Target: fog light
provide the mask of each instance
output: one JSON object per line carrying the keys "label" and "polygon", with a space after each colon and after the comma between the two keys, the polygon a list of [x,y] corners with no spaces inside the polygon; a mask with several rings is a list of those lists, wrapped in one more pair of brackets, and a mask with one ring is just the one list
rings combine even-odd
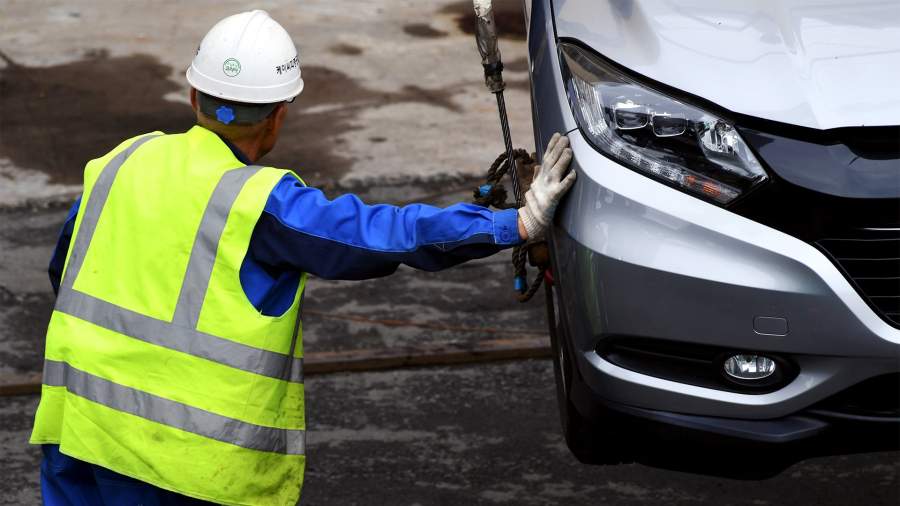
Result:
{"label": "fog light", "polygon": [[740,354],[729,357],[724,363],[724,370],[730,376],[742,380],[759,380],[770,376],[776,371],[776,364],[774,360],[765,356],[749,354]]}

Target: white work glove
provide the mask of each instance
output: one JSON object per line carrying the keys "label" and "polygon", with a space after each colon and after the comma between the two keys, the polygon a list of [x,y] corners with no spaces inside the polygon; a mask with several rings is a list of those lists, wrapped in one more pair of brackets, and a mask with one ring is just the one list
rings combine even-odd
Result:
{"label": "white work glove", "polygon": [[528,242],[539,241],[543,239],[547,229],[551,224],[556,207],[563,196],[575,182],[576,176],[575,171],[571,171],[564,179],[563,176],[572,159],[572,151],[568,148],[569,138],[556,132],[547,145],[543,161],[535,173],[531,187],[525,195],[525,205],[517,211],[528,236]]}

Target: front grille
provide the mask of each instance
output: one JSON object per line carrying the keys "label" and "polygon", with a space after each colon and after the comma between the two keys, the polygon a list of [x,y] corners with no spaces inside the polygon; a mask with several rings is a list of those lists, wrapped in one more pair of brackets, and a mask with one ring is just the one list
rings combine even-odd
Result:
{"label": "front grille", "polygon": [[766,167],[771,179],[729,208],[736,213],[784,232],[818,247],[839,268],[865,301],[890,325],[900,328],[900,169],[900,127],[851,127],[828,130],[815,130],[752,119],[752,128],[742,128],[741,132]]}
{"label": "front grille", "polygon": [[900,326],[900,230],[877,230],[868,229],[860,231],[852,237],[842,238],[829,238],[816,241],[817,245],[829,255],[836,264],[840,266],[859,292],[883,317],[896,326]]}

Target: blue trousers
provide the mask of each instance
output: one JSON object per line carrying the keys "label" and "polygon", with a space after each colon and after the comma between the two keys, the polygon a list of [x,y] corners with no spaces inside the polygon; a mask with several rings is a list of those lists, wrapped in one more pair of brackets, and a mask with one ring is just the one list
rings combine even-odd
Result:
{"label": "blue trousers", "polygon": [[209,505],[210,503],[183,496],[113,472],[102,467],[81,461],[60,453],[58,445],[42,445],[44,457],[41,464],[41,488],[44,506],[192,506]]}

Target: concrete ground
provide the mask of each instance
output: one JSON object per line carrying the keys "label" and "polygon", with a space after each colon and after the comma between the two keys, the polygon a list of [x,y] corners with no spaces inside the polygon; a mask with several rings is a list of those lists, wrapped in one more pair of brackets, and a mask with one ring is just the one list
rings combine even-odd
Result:
{"label": "concrete ground", "polygon": [[[741,482],[652,469],[638,465],[598,468],[579,465],[564,447],[557,418],[550,361],[522,361],[478,365],[316,376],[308,378],[309,462],[303,505],[584,504],[900,504],[900,457],[897,452],[814,459],[796,465],[775,478],[759,482]],[[153,129],[178,131],[190,125],[183,74],[200,37],[220,16],[249,7],[245,1],[152,2],[0,0],[0,353],[0,380],[40,371],[45,326],[53,300],[45,269],[68,204],[78,192],[81,165],[127,137]],[[484,89],[466,1],[374,0],[259,1],[296,36],[307,90],[293,105],[284,137],[268,162],[295,169],[308,181],[333,195],[352,190],[368,201],[449,203],[467,199],[479,176],[501,148],[493,99]],[[512,274],[507,253],[437,274],[402,269],[389,278],[355,283],[311,280],[304,312],[306,352],[404,346],[424,342],[474,342],[482,339],[544,335],[545,325],[540,297],[528,306],[514,302],[508,289]],[[0,504],[38,504],[38,449],[26,445],[37,397],[0,397]],[[532,147],[526,69],[518,0],[508,0],[497,8],[508,79],[513,133],[517,146]]]}

